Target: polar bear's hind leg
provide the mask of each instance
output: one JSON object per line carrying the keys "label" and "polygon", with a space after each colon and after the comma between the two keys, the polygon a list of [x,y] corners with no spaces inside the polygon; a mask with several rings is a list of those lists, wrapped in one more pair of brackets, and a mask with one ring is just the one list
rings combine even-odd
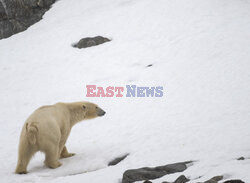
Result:
{"label": "polar bear's hind leg", "polygon": [[23,138],[21,142],[20,143],[18,155],[18,161],[17,166],[15,172],[18,174],[26,174],[27,172],[27,167],[29,162],[36,151],[34,145],[33,145],[29,143],[27,138]]}

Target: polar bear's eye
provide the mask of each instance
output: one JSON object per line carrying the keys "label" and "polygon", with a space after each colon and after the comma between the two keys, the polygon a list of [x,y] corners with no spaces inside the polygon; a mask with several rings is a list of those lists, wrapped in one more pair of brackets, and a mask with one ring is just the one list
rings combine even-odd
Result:
{"label": "polar bear's eye", "polygon": [[83,105],[82,107],[85,111],[86,108],[87,107]]}

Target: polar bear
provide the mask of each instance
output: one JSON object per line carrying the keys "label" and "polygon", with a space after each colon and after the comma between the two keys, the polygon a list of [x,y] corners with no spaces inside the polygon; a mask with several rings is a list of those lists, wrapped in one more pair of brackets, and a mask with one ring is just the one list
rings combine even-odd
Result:
{"label": "polar bear", "polygon": [[21,133],[18,154],[18,160],[16,170],[15,172],[18,174],[27,174],[27,166],[32,156],[38,151],[45,152],[45,165],[51,168],[56,168],[62,165],[59,161],[59,158],[65,158],[73,156],[74,154],[67,151],[65,144],[70,133],[72,127],[77,123],[83,120],[91,119],[96,117],[105,115],[105,111],[103,110],[95,104],[89,102],[85,102],[63,103],[60,102],[53,105],[43,106],[34,111],[29,117],[26,121],[24,125]]}

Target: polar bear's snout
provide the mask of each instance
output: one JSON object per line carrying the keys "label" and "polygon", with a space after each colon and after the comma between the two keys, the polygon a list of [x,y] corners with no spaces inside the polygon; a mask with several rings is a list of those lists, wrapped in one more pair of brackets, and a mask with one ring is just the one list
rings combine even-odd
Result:
{"label": "polar bear's snout", "polygon": [[96,113],[97,111],[97,116],[104,116],[106,112],[102,109],[98,107],[97,106]]}

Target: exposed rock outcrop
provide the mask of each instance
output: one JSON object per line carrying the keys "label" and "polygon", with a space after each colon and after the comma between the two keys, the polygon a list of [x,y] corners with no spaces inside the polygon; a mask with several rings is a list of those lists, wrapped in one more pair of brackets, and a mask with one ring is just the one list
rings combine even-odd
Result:
{"label": "exposed rock outcrop", "polygon": [[186,161],[188,162],[183,162],[171,164],[163,166],[153,167],[155,168],[147,167],[136,169],[131,169],[124,172],[123,176],[122,183],[132,183],[138,181],[146,180],[150,180],[154,179],[159,178],[165,175],[174,173],[178,172],[182,172],[187,169],[187,164],[192,163],[192,161]]}
{"label": "exposed rock outcrop", "polygon": [[226,183],[246,183],[241,180],[237,180],[239,179],[235,180],[230,180],[223,182]]}
{"label": "exposed rock outcrop", "polygon": [[153,183],[151,181],[147,180],[146,180],[142,183]]}
{"label": "exposed rock outcrop", "polygon": [[106,42],[112,41],[110,39],[100,36],[95,36],[97,37],[92,37],[82,38],[79,42],[72,45],[74,47],[81,49],[81,48],[85,48],[94,46],[105,43]]}
{"label": "exposed rock outcrop", "polygon": [[125,154],[125,155],[118,157],[114,159],[108,163],[108,166],[113,166],[119,163],[126,158],[129,154]]}
{"label": "exposed rock outcrop", "polygon": [[44,14],[56,0],[0,0],[0,39],[6,38],[11,36],[12,35],[25,30],[30,26],[35,23],[42,19],[42,17]]}
{"label": "exposed rock outcrop", "polygon": [[243,157],[239,157],[241,158],[237,158],[237,160],[245,160],[245,158]]}
{"label": "exposed rock outcrop", "polygon": [[190,180],[183,175],[182,175],[180,176],[176,179],[174,183],[185,183],[189,181]]}
{"label": "exposed rock outcrop", "polygon": [[223,179],[223,176],[217,176],[213,177],[210,179],[204,182],[205,183],[217,183]]}

